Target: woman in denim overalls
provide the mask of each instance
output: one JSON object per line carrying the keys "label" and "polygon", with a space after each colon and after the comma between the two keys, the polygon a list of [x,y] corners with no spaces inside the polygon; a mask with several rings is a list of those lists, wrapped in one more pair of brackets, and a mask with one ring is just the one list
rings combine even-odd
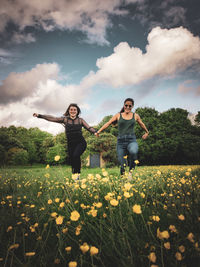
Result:
{"label": "woman in denim overalls", "polygon": [[119,130],[117,141],[117,147],[118,161],[119,159],[121,169],[120,170],[121,175],[123,175],[125,171],[126,159],[127,153],[128,155],[129,177],[130,179],[132,176],[132,170],[134,169],[135,165],[135,161],[137,158],[138,146],[134,130],[135,122],[139,123],[140,127],[145,130],[145,134],[141,137],[145,140],[148,136],[149,132],[140,117],[137,113],[133,113],[132,110],[134,104],[134,100],[130,98],[128,98],[124,101],[124,105],[121,111],[115,115],[106,123],[98,130],[97,134],[98,134],[108,127],[111,124],[117,121],[118,123],[118,132]]}

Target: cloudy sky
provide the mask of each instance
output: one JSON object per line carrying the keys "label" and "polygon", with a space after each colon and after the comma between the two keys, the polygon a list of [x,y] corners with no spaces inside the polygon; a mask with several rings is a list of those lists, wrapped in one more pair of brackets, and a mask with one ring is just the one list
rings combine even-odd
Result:
{"label": "cloudy sky", "polygon": [[74,102],[81,106],[83,118],[92,125],[99,123],[105,115],[113,115],[121,109],[125,98],[132,97],[135,101],[135,107],[150,107],[162,112],[174,107],[179,107],[187,110],[192,113],[197,113],[200,109],[200,10],[198,0],[61,0],[57,1],[53,0],[1,0],[0,7],[0,126],[11,126],[37,127],[55,134],[64,130],[61,125],[38,119],[32,117],[33,112],[58,116],[63,114],[70,103]]}

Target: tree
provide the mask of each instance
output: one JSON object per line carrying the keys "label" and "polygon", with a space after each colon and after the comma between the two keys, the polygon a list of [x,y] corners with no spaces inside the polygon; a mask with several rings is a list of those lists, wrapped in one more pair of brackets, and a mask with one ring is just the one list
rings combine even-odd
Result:
{"label": "tree", "polygon": [[28,152],[25,150],[21,148],[15,147],[9,149],[6,155],[6,160],[8,164],[13,165],[23,165],[28,163]]}
{"label": "tree", "polygon": [[195,117],[195,122],[197,126],[200,126],[200,111],[198,111],[197,115]]}
{"label": "tree", "polygon": [[[49,164],[55,165],[56,164],[61,164],[65,162],[66,162],[66,152],[62,144],[58,144],[54,145],[55,146],[49,148],[46,155],[46,162]],[[56,157],[54,156],[57,156],[58,154],[60,157],[60,159],[57,163],[54,158]]]}

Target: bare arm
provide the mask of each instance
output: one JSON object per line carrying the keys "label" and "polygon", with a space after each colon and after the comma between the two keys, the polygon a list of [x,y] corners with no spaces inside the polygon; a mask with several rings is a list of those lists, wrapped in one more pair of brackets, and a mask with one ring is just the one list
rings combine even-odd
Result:
{"label": "bare arm", "polygon": [[119,113],[118,113],[115,115],[106,123],[97,131],[97,135],[98,134],[107,128],[115,121],[119,119]]}
{"label": "bare arm", "polygon": [[146,139],[148,137],[149,133],[149,132],[145,125],[142,121],[140,117],[136,112],[135,115],[135,119],[142,129],[144,129],[146,133],[142,136],[142,139]]}
{"label": "bare arm", "polygon": [[54,117],[50,115],[43,115],[35,113],[34,112],[33,116],[39,118],[45,119],[45,120],[53,122],[62,123],[64,122],[64,117]]}

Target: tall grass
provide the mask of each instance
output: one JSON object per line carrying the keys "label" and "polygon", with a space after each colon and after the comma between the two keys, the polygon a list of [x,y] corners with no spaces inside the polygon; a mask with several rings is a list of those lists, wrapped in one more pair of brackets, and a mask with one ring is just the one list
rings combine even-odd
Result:
{"label": "tall grass", "polygon": [[129,181],[127,175],[120,177],[118,168],[106,169],[83,169],[80,181],[74,181],[71,177],[71,172],[68,167],[55,167],[23,168],[1,169],[0,184],[0,238],[1,242],[0,257],[0,266],[71,266],[118,266],[122,267],[133,266],[149,266],[153,267],[160,266],[200,266],[200,170],[200,166],[175,166],[137,167],[133,176],[133,180]]}

